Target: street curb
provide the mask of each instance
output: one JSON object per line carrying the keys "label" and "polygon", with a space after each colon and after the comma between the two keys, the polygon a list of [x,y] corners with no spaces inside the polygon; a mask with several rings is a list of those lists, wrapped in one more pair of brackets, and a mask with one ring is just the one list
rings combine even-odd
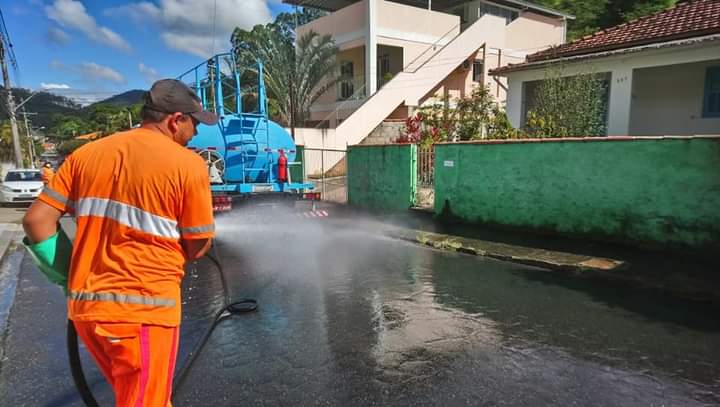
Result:
{"label": "street curb", "polygon": [[0,225],[0,264],[4,261],[8,253],[17,245],[21,242],[23,234],[22,226],[18,224],[8,223]]}
{"label": "street curb", "polygon": [[619,270],[628,267],[628,263],[621,260],[546,250],[486,241],[451,235],[407,229],[388,229],[385,234],[391,237],[432,247],[436,249],[452,251],[545,268],[555,270],[583,273],[588,272],[606,272]]}
{"label": "street curb", "polygon": [[451,251],[533,266],[562,272],[578,277],[595,279],[653,291],[690,301],[705,303],[720,301],[720,290],[695,285],[683,286],[635,275],[625,274],[621,272],[630,267],[630,263],[622,260],[574,254],[486,241],[418,230],[397,228],[385,228],[383,233],[389,237],[446,251]]}

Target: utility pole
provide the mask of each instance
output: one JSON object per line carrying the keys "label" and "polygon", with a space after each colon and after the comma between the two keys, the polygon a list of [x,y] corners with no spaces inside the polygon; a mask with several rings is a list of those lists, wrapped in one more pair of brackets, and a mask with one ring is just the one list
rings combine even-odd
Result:
{"label": "utility pole", "polygon": [[30,163],[30,168],[35,168],[35,152],[34,141],[32,137],[31,131],[28,120],[28,115],[37,115],[37,113],[27,113],[23,107],[22,115],[24,116],[24,122],[28,139],[28,151]]}
{"label": "utility pole", "polygon": [[15,159],[17,168],[22,168],[23,164],[19,133],[16,118],[16,109],[12,93],[7,66],[5,60],[5,51],[3,38],[3,34],[0,30],[0,63],[2,70],[2,74],[6,93],[8,112],[10,120],[13,140],[13,147],[15,155]]}

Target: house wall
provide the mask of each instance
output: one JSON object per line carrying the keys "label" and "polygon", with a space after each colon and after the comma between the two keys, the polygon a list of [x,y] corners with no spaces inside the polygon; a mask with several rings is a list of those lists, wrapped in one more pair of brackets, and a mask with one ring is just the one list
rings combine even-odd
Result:
{"label": "house wall", "polygon": [[702,118],[706,68],[710,66],[720,66],[720,59],[712,61],[634,70],[633,80],[632,103],[630,126],[630,134],[639,135],[675,135],[720,134],[720,118]]}
{"label": "house wall", "polygon": [[367,16],[366,12],[368,0],[364,0],[317,19],[307,24],[298,27],[297,32],[299,37],[311,30],[324,35],[332,35],[336,45],[341,45],[346,42],[354,40],[364,35],[367,22]]}
{"label": "house wall", "polygon": [[720,137],[709,138],[682,137],[678,138],[624,138],[568,139],[446,144],[435,145],[435,210],[437,214],[449,214],[468,222],[490,224],[613,241],[662,246],[720,249],[720,176]]}
{"label": "house wall", "polygon": [[521,51],[527,54],[537,52],[552,45],[557,45],[563,43],[565,38],[565,21],[561,19],[549,17],[525,11],[520,13],[519,17],[506,26],[506,37],[505,48],[514,51]]}
{"label": "house wall", "polygon": [[[350,49],[342,50],[338,53],[336,58],[338,65],[336,74],[339,74],[339,66],[341,62],[348,61],[353,63],[354,75],[354,80],[356,83],[356,92],[359,88],[360,84],[364,83],[365,72],[365,55],[363,46]],[[319,98],[314,105],[315,109],[313,110],[321,110],[330,111],[334,109],[335,105],[338,100],[339,92],[336,86],[332,87]],[[311,115],[311,120],[320,120],[315,114]]]}
{"label": "house wall", "polygon": [[441,38],[453,33],[458,34],[460,30],[460,17],[445,13],[425,9],[382,0],[378,2],[378,37],[401,39],[406,41],[432,44]]}
{"label": "house wall", "polygon": [[[634,71],[646,68],[676,65],[717,60],[717,55],[720,55],[720,41],[708,41],[691,45],[649,49],[608,55],[602,58],[570,60],[565,62],[562,74],[568,76],[591,72],[596,73],[606,73],[610,75],[610,94],[608,118],[608,135],[637,135],[631,131],[631,122],[633,103]],[[507,73],[509,84],[509,92],[507,100],[507,109],[508,116],[513,126],[520,127],[523,123],[523,83],[543,79],[546,73],[545,68],[539,68]],[[716,129],[712,134],[720,134],[720,129]],[[662,82],[658,82],[657,86],[662,87]],[[687,129],[686,133],[693,129]]]}

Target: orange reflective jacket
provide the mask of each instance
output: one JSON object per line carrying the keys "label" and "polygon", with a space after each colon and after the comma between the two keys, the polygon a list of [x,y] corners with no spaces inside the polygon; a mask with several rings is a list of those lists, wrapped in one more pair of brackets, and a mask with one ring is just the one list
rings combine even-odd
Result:
{"label": "orange reflective jacket", "polygon": [[68,316],[75,321],[131,322],[175,327],[180,321],[180,283],[183,276],[185,259],[179,239],[201,239],[214,237],[214,227],[209,179],[205,164],[198,155],[184,148],[160,133],[144,129],[136,129],[111,136],[88,144],[75,151],[65,162],[38,199],[62,211],[74,214],[77,224],[68,288]]}

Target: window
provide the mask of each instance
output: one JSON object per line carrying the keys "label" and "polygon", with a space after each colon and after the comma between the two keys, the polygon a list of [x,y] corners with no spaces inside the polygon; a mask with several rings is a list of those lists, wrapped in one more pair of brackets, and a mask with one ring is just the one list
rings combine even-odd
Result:
{"label": "window", "polygon": [[479,60],[475,60],[473,63],[473,82],[479,83],[483,83],[484,69],[483,61]]}
{"label": "window", "polygon": [[348,99],[352,97],[354,93],[354,69],[353,62],[349,61],[342,61],[340,64],[340,74],[341,78],[340,85],[340,92],[339,99],[343,100]]}
{"label": "window", "polygon": [[710,118],[711,117],[720,117],[720,66],[716,66],[707,68],[705,78],[705,86],[702,117]]}
{"label": "window", "polygon": [[11,171],[6,174],[5,181],[9,182],[16,181],[40,181],[42,180],[40,171]]}
{"label": "window", "polygon": [[354,93],[354,85],[352,81],[343,81],[340,88],[341,90],[340,98],[344,100],[352,97]]}
{"label": "window", "polygon": [[481,3],[478,9],[478,18],[482,17],[483,15],[488,14],[496,16],[505,18],[507,24],[518,18],[519,14],[518,11],[500,6],[489,3]]}
{"label": "window", "polygon": [[353,62],[349,61],[342,61],[340,64],[340,74],[342,78],[352,78],[354,75],[354,71]]}

